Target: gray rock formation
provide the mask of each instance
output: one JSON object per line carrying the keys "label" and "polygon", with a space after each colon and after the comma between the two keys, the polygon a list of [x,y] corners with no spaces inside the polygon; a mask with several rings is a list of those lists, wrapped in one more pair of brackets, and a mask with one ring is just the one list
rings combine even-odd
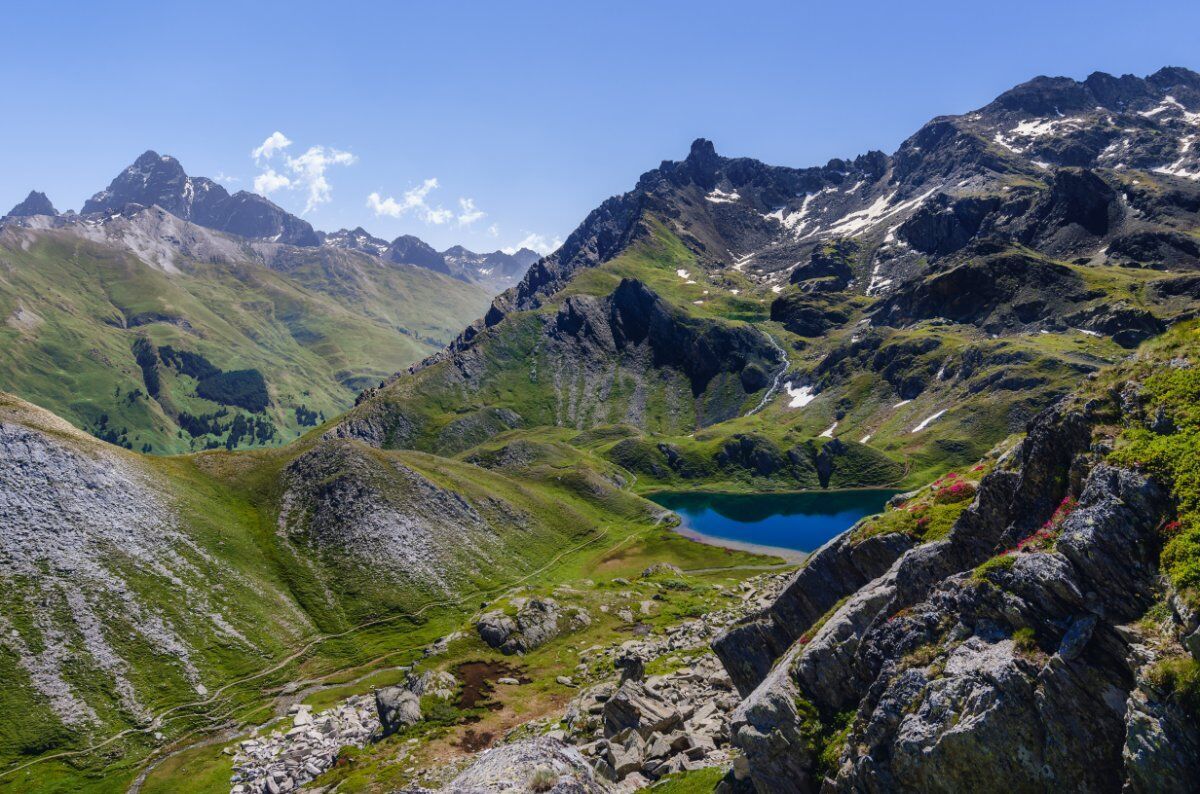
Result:
{"label": "gray rock formation", "polygon": [[[1160,651],[1149,650],[1134,622],[1160,597],[1156,528],[1172,510],[1163,490],[1145,475],[1100,463],[1091,449],[1092,429],[1111,415],[1101,403],[1049,410],[1032,426],[1023,445],[982,482],[975,503],[961,516],[947,539],[904,550],[884,573],[863,585],[851,543],[835,541],[814,558],[825,573],[799,574],[765,615],[733,628],[715,644],[738,681],[754,686],[732,718],[733,743],[745,754],[747,772],[759,792],[856,791],[981,791],[1042,790],[1066,785],[1086,791],[1168,790],[1197,764],[1195,731],[1177,707],[1147,685],[1143,673]],[[847,591],[850,595],[808,637],[775,654],[786,638],[813,624],[820,607]],[[1054,513],[1053,542],[1018,546]],[[843,739],[829,725],[839,713],[855,714]],[[1077,494],[1077,506],[1060,508],[1065,494]],[[753,649],[739,653],[738,638]]]}
{"label": "gray rock formation", "polygon": [[279,727],[264,735],[255,735],[238,743],[234,751],[231,794],[285,794],[296,790],[332,767],[340,750],[346,747],[362,747],[381,732],[374,702],[370,696],[359,696],[314,715],[308,706],[296,706],[291,709],[292,727],[287,729]]}
{"label": "gray rock formation", "polygon": [[391,686],[375,691],[375,703],[378,717],[384,735],[388,735],[401,729],[415,724],[421,720],[422,714],[418,696],[404,686]]}
{"label": "gray rock formation", "polygon": [[[606,790],[596,779],[590,766],[577,749],[553,738],[539,737],[501,746],[485,751],[469,767],[438,791],[450,794],[525,794],[529,792],[545,792],[549,794],[601,794]],[[405,789],[403,794],[420,794],[424,789]]]}
{"label": "gray rock formation", "polygon": [[481,638],[490,646],[508,654],[525,653],[547,642],[564,631],[586,625],[590,620],[584,611],[577,609],[565,611],[553,599],[531,599],[520,607],[514,619],[499,612],[490,612],[483,615],[476,626]]}

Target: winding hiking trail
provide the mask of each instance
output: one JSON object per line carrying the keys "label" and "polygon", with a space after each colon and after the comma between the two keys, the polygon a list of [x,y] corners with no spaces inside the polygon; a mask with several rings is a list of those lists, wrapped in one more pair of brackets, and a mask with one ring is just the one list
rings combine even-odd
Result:
{"label": "winding hiking trail", "polygon": [[[182,711],[210,705],[230,689],[261,679],[279,671],[327,641],[339,639],[371,627],[406,619],[416,618],[433,609],[459,606],[466,601],[508,590],[556,565],[564,558],[602,540],[609,535],[611,529],[606,527],[593,537],[558,554],[544,565],[513,581],[494,588],[470,592],[453,599],[431,602],[412,612],[400,613],[363,622],[340,632],[318,635],[296,650],[271,666],[253,674],[226,683],[202,699],[173,706],[159,713],[144,727],[128,728],[90,746],[40,757],[0,772],[0,780],[44,762],[84,756],[105,748],[128,736],[153,733]],[[204,744],[199,742],[173,750],[144,769],[130,786],[129,792],[137,792],[150,771],[165,759]],[[393,650],[375,659],[350,668],[343,668],[311,681],[300,682],[302,686],[315,683],[334,675],[375,663],[390,656],[415,650],[418,645]],[[607,550],[611,551],[649,530],[631,533]],[[220,718],[216,715],[201,715],[210,721]]]}

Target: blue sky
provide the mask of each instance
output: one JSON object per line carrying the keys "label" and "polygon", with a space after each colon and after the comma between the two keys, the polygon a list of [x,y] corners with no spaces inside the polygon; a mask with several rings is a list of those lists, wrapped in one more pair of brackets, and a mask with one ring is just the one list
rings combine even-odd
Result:
{"label": "blue sky", "polygon": [[[244,1],[187,4],[114,2],[62,5],[52,18],[35,2],[6,8],[0,61],[6,84],[0,139],[0,213],[35,188],[46,191],[59,209],[76,208],[146,148],[177,156],[191,175],[226,176],[232,189],[275,186],[270,198],[325,230],[361,225],[384,238],[412,232],[441,248],[460,242],[479,251],[565,237],[600,200],[630,188],[641,172],[685,155],[693,137],[709,137],[721,154],[753,156],[771,163],[806,166],[876,148],[889,151],[933,115],[967,111],[1036,74],[1150,73],[1166,63],[1200,69],[1200,3],[1022,2],[829,3],[737,2],[411,2],[273,3]],[[250,154],[278,131],[291,145]]]}

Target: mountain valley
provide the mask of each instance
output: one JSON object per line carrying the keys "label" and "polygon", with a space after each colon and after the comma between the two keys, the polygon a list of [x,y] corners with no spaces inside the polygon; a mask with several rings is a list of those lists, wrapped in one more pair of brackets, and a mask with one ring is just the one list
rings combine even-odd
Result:
{"label": "mountain valley", "polygon": [[[897,148],[801,169],[721,156],[709,140],[641,175],[629,192],[605,200],[550,254],[437,250],[411,235],[388,242],[360,228],[324,233],[261,197],[187,175],[176,160],[149,151],[74,214],[34,192],[0,223],[0,707],[0,791],[642,791],[801,792],[824,791],[1189,791],[1200,772],[1200,488],[1196,478],[1200,388],[1200,74],[1171,66],[1146,77],[1033,78],[971,113],[934,118]],[[678,518],[646,497],[662,491],[754,493],[889,487],[903,492],[798,563],[691,541],[674,531]]]}

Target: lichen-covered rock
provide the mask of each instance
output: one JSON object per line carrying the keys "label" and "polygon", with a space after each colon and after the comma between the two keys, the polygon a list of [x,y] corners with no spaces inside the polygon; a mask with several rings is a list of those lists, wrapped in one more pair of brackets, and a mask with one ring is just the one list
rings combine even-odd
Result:
{"label": "lichen-covered rock", "polygon": [[1130,694],[1126,706],[1125,721],[1127,728],[1123,753],[1126,775],[1124,791],[1130,794],[1182,794],[1193,791],[1200,776],[1200,727],[1176,704],[1170,702],[1140,678],[1138,685]]}
{"label": "lichen-covered rock", "polygon": [[482,640],[493,648],[500,648],[517,629],[516,621],[500,612],[488,612],[481,616],[476,624],[476,628]]}
{"label": "lichen-covered rock", "polygon": [[682,717],[674,706],[641,683],[633,680],[626,680],[603,706],[603,717],[606,736],[613,736],[627,729],[634,729],[644,738],[653,733],[662,733],[681,723]]}
{"label": "lichen-covered rock", "polygon": [[[813,631],[771,661],[775,665],[733,714],[733,741],[744,753],[748,773],[758,791],[1016,791],[1064,788],[1085,791],[1150,791],[1156,775],[1184,775],[1200,758],[1191,748],[1196,734],[1176,705],[1150,690],[1130,672],[1146,663],[1131,626],[1160,596],[1157,528],[1173,510],[1164,490],[1142,473],[1096,462],[1089,452],[1092,426],[1104,409],[1092,405],[1051,410],[1034,426],[1017,452],[982,482],[977,497],[944,540],[908,549],[880,576],[860,587]],[[780,600],[799,605],[816,595],[817,576],[795,578]],[[829,746],[831,717],[849,711],[856,714],[843,745]],[[1176,598],[1177,636],[1184,642],[1198,627]],[[1048,533],[1040,542],[1013,548],[1039,528]],[[716,643],[719,651],[746,628],[743,623]],[[740,658],[725,648],[722,660]],[[812,625],[807,613],[796,625]]]}
{"label": "lichen-covered rock", "polygon": [[882,574],[913,542],[908,536],[897,533],[873,537],[857,544],[845,533],[814,552],[776,600],[760,614],[732,627],[715,641],[713,646],[740,691],[745,695],[761,682],[779,656],[838,601]]}

